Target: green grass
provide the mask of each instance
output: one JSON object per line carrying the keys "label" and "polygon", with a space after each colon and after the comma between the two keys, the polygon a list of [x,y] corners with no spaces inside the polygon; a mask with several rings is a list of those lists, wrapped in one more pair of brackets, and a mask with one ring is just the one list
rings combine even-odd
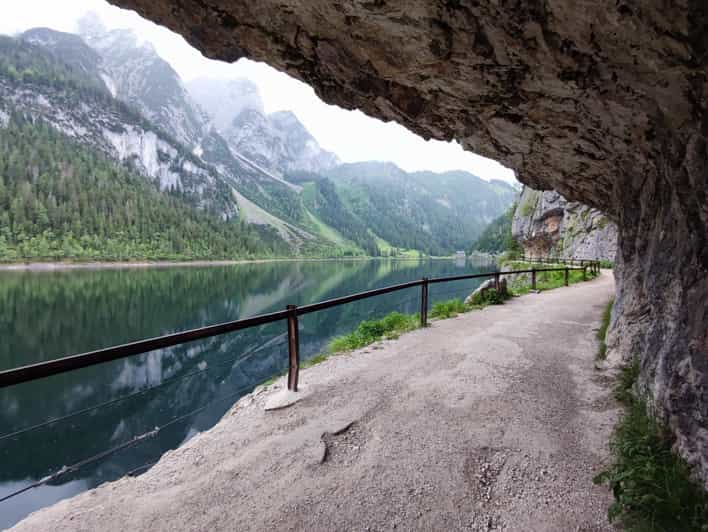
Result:
{"label": "green grass", "polygon": [[665,429],[648,411],[646,401],[636,395],[633,389],[639,374],[639,365],[637,360],[622,370],[615,388],[615,395],[627,408],[612,437],[611,446],[614,456],[614,463],[595,478],[595,483],[608,484],[616,499],[607,512],[610,521],[618,521],[628,532],[691,532],[708,531],[708,494],[697,484],[691,480],[689,468],[685,462],[671,451],[671,442]]}
{"label": "green grass", "polygon": [[438,319],[444,319],[456,316],[469,310],[467,306],[460,299],[452,299],[447,301],[436,302],[434,303],[430,312],[430,317]]}
{"label": "green grass", "polygon": [[607,304],[602,315],[601,325],[597,333],[597,337],[600,342],[597,355],[597,360],[605,360],[607,347],[606,342],[607,329],[608,329],[610,322],[612,310],[614,303],[614,297]]}
{"label": "green grass", "polygon": [[334,339],[329,344],[328,349],[330,353],[343,351],[347,351],[360,348],[385,338],[396,338],[402,333],[418,328],[420,319],[418,315],[408,315],[397,312],[393,312],[378,320],[369,320],[361,322],[353,332],[347,335],[341,336]]}
{"label": "green grass", "polygon": [[320,353],[311,358],[300,363],[300,368],[305,369],[313,366],[325,361],[329,358],[329,353]]}

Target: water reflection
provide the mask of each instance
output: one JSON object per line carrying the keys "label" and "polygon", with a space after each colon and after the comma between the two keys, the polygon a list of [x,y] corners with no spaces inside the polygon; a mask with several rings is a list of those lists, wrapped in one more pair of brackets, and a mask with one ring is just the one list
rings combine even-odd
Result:
{"label": "water reflection", "polygon": [[[160,434],[62,477],[55,484],[31,490],[0,505],[0,528],[7,527],[34,510],[157,461],[161,454],[215,424],[238,398],[269,377],[285,370],[288,361],[284,321],[169,348],[6,389],[0,391],[0,436],[84,409],[88,412],[29,432],[0,440],[0,496],[86,458],[171,422]],[[489,270],[491,267],[450,261],[351,261],[347,262],[300,262],[255,264],[224,267],[28,273],[9,272],[0,274],[0,301],[4,312],[0,316],[0,368],[4,369],[144,338],[282,309],[287,304],[303,304],[419,278]],[[379,316],[391,311],[418,312],[419,290],[415,288],[303,316],[300,321],[301,352],[304,359],[319,353],[332,337],[349,331],[362,320]],[[478,283],[472,280],[431,286],[430,301],[468,294]],[[91,406],[109,402],[108,406],[93,410]]]}

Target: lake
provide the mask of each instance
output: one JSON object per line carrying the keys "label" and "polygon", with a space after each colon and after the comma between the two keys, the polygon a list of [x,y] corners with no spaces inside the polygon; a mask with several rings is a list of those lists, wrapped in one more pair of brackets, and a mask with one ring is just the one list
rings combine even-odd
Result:
{"label": "lake", "polygon": [[[285,321],[160,350],[0,390],[0,498],[69,466],[170,423],[156,435],[69,473],[56,481],[27,491],[0,504],[0,528],[8,527],[37,509],[119,477],[144,472],[165,452],[178,446],[192,436],[213,426],[240,397],[288,367]],[[415,279],[494,270],[494,266],[452,260],[402,261],[384,260],[280,262],[223,266],[33,272],[0,272],[0,338],[0,370],[128,342],[283,309],[288,304],[300,305]],[[350,332],[361,320],[378,318],[394,310],[412,314],[419,311],[421,288],[417,287],[299,317],[301,358],[308,359],[322,351],[333,337]],[[430,285],[431,302],[467,296],[481,281],[471,280]],[[55,418],[59,421],[19,434],[11,434]]]}

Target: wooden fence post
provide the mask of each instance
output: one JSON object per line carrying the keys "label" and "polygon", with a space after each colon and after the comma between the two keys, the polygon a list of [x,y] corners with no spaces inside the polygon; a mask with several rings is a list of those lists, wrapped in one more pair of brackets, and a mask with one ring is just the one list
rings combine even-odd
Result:
{"label": "wooden fence post", "polygon": [[297,307],[294,305],[287,305],[288,314],[287,321],[289,356],[288,389],[297,393],[299,374],[299,335],[298,326]]}
{"label": "wooden fence post", "polygon": [[532,290],[536,290],[536,269],[534,268],[532,268],[531,277]]}
{"label": "wooden fence post", "polygon": [[428,298],[428,278],[424,277],[422,280],[421,291],[421,302],[420,319],[420,323],[421,327],[427,327]]}
{"label": "wooden fence post", "polygon": [[564,274],[564,280],[565,286],[568,286],[569,284],[569,271],[568,267],[565,267]]}

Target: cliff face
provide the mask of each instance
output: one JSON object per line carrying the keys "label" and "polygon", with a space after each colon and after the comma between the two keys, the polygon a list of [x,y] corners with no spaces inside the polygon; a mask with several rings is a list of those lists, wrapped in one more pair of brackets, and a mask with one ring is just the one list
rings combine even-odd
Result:
{"label": "cliff face", "polygon": [[614,0],[549,2],[413,0],[408,2],[320,0],[265,0],[258,2],[239,0],[112,0],[176,31],[210,57],[231,61],[246,56],[268,63],[309,83],[325,101],[402,124],[427,138],[456,139],[465,147],[514,167],[521,181],[537,189],[554,189],[567,198],[602,210],[618,225],[617,282],[618,296],[610,354],[641,358],[641,387],[653,397],[656,409],[676,435],[676,446],[708,484],[708,112],[708,4],[700,0],[627,2]]}
{"label": "cliff face", "polygon": [[576,202],[570,202],[554,191],[538,191],[525,187],[520,195],[512,222],[512,235],[522,246],[526,255],[532,257],[560,256],[615,261],[617,246],[617,226],[598,210]]}

